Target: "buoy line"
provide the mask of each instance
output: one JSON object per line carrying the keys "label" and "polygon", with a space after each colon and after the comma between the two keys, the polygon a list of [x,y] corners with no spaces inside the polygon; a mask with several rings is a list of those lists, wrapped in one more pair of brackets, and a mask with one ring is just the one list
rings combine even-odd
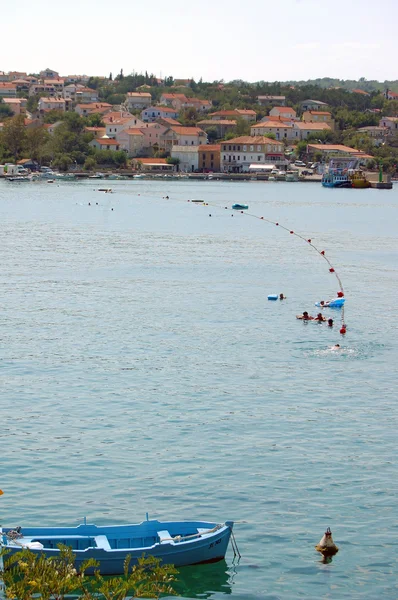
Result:
{"label": "buoy line", "polygon": [[[224,209],[230,211],[232,214],[238,212],[243,215],[263,221],[278,227],[286,231],[290,234],[300,239],[313,248],[326,262],[329,268],[329,273],[333,274],[336,278],[339,286],[339,290],[337,294],[340,297],[344,297],[344,288],[340,277],[332,263],[326,255],[325,250],[321,250],[313,243],[311,238],[307,238],[282,224],[278,222],[270,220],[263,216],[259,216],[246,210],[237,210],[225,206]],[[344,304],[341,307],[341,327],[340,332],[343,336],[346,332]],[[221,209],[221,206],[208,202],[202,201],[201,206],[210,206],[217,209]],[[195,201],[187,200],[198,205],[200,201],[196,200]]]}

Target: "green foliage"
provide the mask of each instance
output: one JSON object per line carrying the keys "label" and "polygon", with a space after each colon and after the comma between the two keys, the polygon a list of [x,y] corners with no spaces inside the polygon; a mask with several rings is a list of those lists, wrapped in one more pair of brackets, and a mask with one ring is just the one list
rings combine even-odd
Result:
{"label": "green foliage", "polygon": [[42,151],[50,141],[50,137],[49,133],[45,129],[41,127],[26,130],[25,149],[28,157],[36,161],[40,161],[42,157]]}
{"label": "green foliage", "polygon": [[205,130],[207,134],[209,143],[211,143],[215,142],[218,138],[218,132],[216,127],[214,126],[209,126],[211,127],[206,127]]}
{"label": "green foliage", "polygon": [[58,154],[54,159],[52,162],[52,166],[59,169],[61,171],[67,171],[72,164],[73,160],[70,155],[66,154]]}
{"label": "green foliage", "polygon": [[84,163],[84,170],[89,171],[91,171],[95,169],[97,165],[96,159],[90,156],[88,157],[87,157]]}
{"label": "green foliage", "polygon": [[10,106],[4,102],[2,98],[0,98],[0,119],[1,119],[14,116],[13,115],[13,112]]}
{"label": "green foliage", "polygon": [[102,120],[102,115],[98,113],[92,113],[85,118],[87,126],[92,127],[105,127],[105,126]]}
{"label": "green foliage", "polygon": [[[152,557],[138,559],[138,564],[130,568],[130,557],[125,560],[123,577],[103,578],[96,569],[98,563],[92,559],[83,562],[78,573],[74,567],[74,556],[72,549],[59,544],[60,556],[48,558],[42,555],[25,550],[5,559],[6,570],[3,574],[6,598],[10,600],[63,600],[71,594],[80,597],[85,600],[123,600],[129,597],[142,598],[159,598],[163,594],[171,595],[176,594],[173,585],[177,572],[172,565],[160,565],[160,560]],[[88,577],[87,572],[94,572],[94,577]]]}
{"label": "green foliage", "polygon": [[58,110],[52,110],[47,113],[45,113],[43,120],[45,124],[53,124],[58,121],[63,120],[65,112]]}
{"label": "green foliage", "polygon": [[3,129],[0,135],[0,144],[4,145],[5,149],[17,160],[23,150],[26,138],[26,132],[23,115],[18,115],[9,119],[4,122]]}
{"label": "green foliage", "polygon": [[27,101],[27,110],[32,113],[33,112],[37,111],[38,107],[38,103],[41,95],[37,94],[36,95],[30,96]]}
{"label": "green foliage", "polygon": [[180,159],[176,157],[167,157],[166,160],[167,164],[178,165],[180,164]]}

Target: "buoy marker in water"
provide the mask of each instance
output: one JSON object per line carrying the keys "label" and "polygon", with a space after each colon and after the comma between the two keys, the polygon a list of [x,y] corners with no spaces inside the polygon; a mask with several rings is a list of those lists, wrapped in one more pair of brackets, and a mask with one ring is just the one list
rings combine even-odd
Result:
{"label": "buoy marker in water", "polygon": [[327,529],[320,541],[315,547],[316,550],[322,554],[324,558],[329,558],[335,555],[339,550],[335,544],[332,537],[332,533],[329,527]]}

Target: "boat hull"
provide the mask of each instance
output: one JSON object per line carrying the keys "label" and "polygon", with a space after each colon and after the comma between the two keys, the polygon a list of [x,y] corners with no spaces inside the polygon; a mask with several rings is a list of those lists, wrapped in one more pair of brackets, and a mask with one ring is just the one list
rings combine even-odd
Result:
{"label": "boat hull", "polygon": [[350,188],[352,187],[352,183],[350,181],[330,182],[326,182],[322,181],[322,185],[323,187],[332,188]]}
{"label": "boat hull", "polygon": [[[36,554],[43,554],[50,558],[59,556],[59,543],[72,547],[75,558],[75,568],[79,571],[84,561],[94,559],[100,564],[97,568],[102,575],[119,575],[124,573],[124,562],[130,555],[130,565],[138,564],[138,559],[144,556],[152,556],[161,560],[163,564],[172,564],[177,567],[216,562],[225,558],[233,526],[232,521],[219,525],[207,522],[169,522],[146,521],[137,525],[98,527],[94,525],[81,525],[76,528],[22,528],[22,537],[13,542],[3,535],[3,544],[12,555],[31,544],[43,543],[43,549],[28,548]],[[7,533],[7,527],[2,530]],[[175,536],[182,536],[180,540]],[[87,573],[93,573],[93,569]]]}

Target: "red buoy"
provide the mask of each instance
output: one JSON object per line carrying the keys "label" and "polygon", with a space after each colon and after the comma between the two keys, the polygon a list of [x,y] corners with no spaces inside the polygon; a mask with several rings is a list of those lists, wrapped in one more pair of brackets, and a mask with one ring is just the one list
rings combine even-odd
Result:
{"label": "red buoy", "polygon": [[260,219],[264,219],[263,215],[262,217],[261,215]]}
{"label": "red buoy", "polygon": [[294,231],[290,231],[290,234],[294,234]]}
{"label": "red buoy", "polygon": [[346,329],[344,326],[342,328],[341,326],[340,333],[341,334],[343,335],[346,334]]}
{"label": "red buoy", "polygon": [[313,241],[310,239],[307,240],[309,244],[310,243]]}
{"label": "red buoy", "polygon": [[337,292],[337,297],[341,298],[344,297],[344,293],[342,291],[338,291],[340,292]]}
{"label": "red buoy", "polygon": [[275,223],[276,226],[279,226],[279,223]]}
{"label": "red buoy", "polygon": [[329,269],[330,273],[334,273],[335,271],[333,267],[332,267]]}
{"label": "red buoy", "polygon": [[324,256],[325,255],[325,251],[321,251],[320,254]]}

